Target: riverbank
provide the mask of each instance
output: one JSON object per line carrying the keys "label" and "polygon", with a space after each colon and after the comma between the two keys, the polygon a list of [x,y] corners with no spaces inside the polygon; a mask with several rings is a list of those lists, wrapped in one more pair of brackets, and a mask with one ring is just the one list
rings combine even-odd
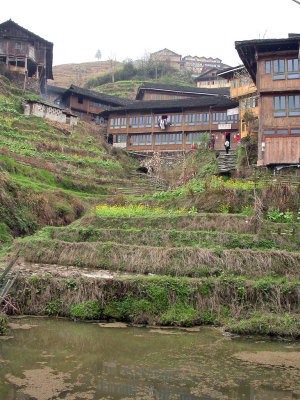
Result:
{"label": "riverbank", "polygon": [[234,276],[230,274],[222,274],[217,277],[192,278],[180,277],[119,274],[103,270],[73,267],[67,268],[54,265],[28,264],[21,263],[16,270],[20,274],[15,283],[12,295],[14,306],[23,314],[57,316],[62,316],[77,320],[91,320],[122,321],[128,323],[147,325],[180,326],[211,325],[224,327],[225,331],[241,334],[259,334],[299,339],[300,325],[299,313],[300,281],[281,278],[266,277],[258,279],[249,279],[244,276]]}

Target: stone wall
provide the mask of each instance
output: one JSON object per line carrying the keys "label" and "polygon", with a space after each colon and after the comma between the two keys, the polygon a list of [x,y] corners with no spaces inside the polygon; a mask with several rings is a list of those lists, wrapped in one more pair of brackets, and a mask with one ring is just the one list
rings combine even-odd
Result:
{"label": "stone wall", "polygon": [[24,106],[24,115],[30,115],[30,114],[64,124],[77,125],[77,117],[72,116],[68,116],[64,111],[56,107],[52,107],[51,105],[44,104],[37,102],[32,103],[26,103],[22,106]]}

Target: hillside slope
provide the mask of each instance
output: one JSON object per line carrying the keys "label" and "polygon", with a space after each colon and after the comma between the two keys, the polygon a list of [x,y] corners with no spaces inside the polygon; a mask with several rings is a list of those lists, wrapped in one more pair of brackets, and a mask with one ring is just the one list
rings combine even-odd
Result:
{"label": "hillside slope", "polygon": [[[83,87],[86,82],[91,78],[111,71],[111,61],[98,61],[96,62],[91,62],[76,64],[68,64],[58,65],[53,67],[53,71],[54,81],[47,82],[52,85],[66,88],[73,84],[77,86]],[[115,68],[119,66],[121,63],[115,61]]]}
{"label": "hillside slope", "polygon": [[11,82],[0,75],[0,218],[2,237],[0,232],[0,244],[10,237],[32,233],[38,228],[45,225],[64,225],[79,217],[83,211],[116,191],[118,187],[128,186],[132,187],[134,183],[130,179],[130,172],[136,170],[137,166],[135,161],[120,151],[113,149],[105,142],[99,129],[81,122],[76,127],[50,122],[34,116],[24,116],[21,103],[24,99],[20,90],[13,86]]}

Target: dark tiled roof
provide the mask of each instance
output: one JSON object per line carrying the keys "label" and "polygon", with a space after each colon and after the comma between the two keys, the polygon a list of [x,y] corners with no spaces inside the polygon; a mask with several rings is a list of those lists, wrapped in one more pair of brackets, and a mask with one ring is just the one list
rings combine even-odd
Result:
{"label": "dark tiled roof", "polygon": [[235,67],[229,67],[231,68],[224,69],[217,73],[217,76],[221,76],[219,77],[229,79],[232,78],[234,75],[234,73],[240,71],[245,70],[245,66],[243,65],[239,65]]}
{"label": "dark tiled roof", "polygon": [[271,52],[275,54],[279,51],[284,51],[291,50],[297,52],[299,51],[299,37],[288,37],[290,38],[272,39],[259,39],[240,41],[235,41],[235,47],[239,55],[247,70],[251,76],[254,82],[256,82],[257,62],[255,58],[255,53],[258,52],[258,53]]}
{"label": "dark tiled roof", "polygon": [[227,109],[234,108],[238,106],[238,102],[230,99],[224,96],[204,96],[202,97],[195,97],[173,100],[142,101],[136,101],[130,104],[125,107],[111,108],[108,110],[101,113],[102,116],[107,116],[113,113],[124,113],[137,111],[170,112],[176,112],[179,110],[196,109],[200,109],[207,110],[211,108],[214,109]]}
{"label": "dark tiled roof", "polygon": [[169,92],[175,94],[192,95],[219,96],[217,95],[229,96],[229,88],[216,88],[212,89],[206,88],[200,88],[192,86],[170,85],[166,84],[154,83],[143,83],[138,89],[136,97],[137,100],[141,98],[144,91],[148,89],[148,90],[164,92]]}
{"label": "dark tiled roof", "polygon": [[15,27],[16,28],[26,33],[27,35],[32,37],[49,45],[53,46],[53,43],[48,41],[47,41],[39,36],[28,30],[19,25],[10,19],[0,24],[0,34],[5,34],[5,28],[9,26]]}
{"label": "dark tiled roof", "polygon": [[66,88],[64,88],[56,86],[51,85],[47,85],[46,88],[47,92],[50,93],[63,94],[66,90]]}
{"label": "dark tiled roof", "polygon": [[89,90],[72,85],[68,88],[70,89],[65,90],[63,97],[66,97],[69,93],[73,93],[77,94],[101,101],[105,103],[111,104],[117,106],[127,106],[125,105],[130,104],[134,101],[124,98],[120,98],[116,96],[113,96],[94,91]]}

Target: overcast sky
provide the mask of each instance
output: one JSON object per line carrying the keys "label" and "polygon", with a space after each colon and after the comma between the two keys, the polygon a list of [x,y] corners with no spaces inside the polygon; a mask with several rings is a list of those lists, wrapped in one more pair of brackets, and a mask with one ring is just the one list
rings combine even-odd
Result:
{"label": "overcast sky", "polygon": [[194,56],[219,57],[226,65],[237,66],[240,62],[234,47],[234,41],[262,38],[286,38],[289,32],[300,33],[300,6],[291,0],[213,0],[209,1],[193,0],[152,0],[148,1],[138,0],[87,0],[83,1],[73,0],[53,0],[49,2],[34,0],[27,2],[23,0],[2,0],[0,16],[2,23],[10,18],[21,26],[54,43],[54,65],[95,61],[95,55],[98,48],[102,51],[102,61],[112,57],[120,61],[128,58],[135,59],[143,57],[145,54],[167,48],[183,56],[190,55]]}

